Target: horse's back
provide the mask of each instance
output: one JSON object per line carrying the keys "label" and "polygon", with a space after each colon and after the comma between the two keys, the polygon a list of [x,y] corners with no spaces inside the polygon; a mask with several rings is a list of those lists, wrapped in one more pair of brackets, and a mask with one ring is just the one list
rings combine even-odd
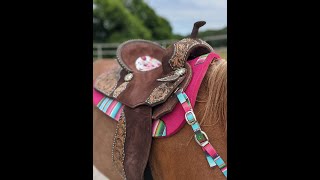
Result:
{"label": "horse's back", "polygon": [[[120,175],[114,170],[112,163],[112,153],[113,137],[116,130],[116,122],[107,116],[100,110],[95,106],[93,106],[93,162],[94,166],[103,174],[112,180],[118,180],[122,179]],[[95,79],[101,74],[115,67],[119,67],[115,60],[96,60],[93,64],[93,79]]]}

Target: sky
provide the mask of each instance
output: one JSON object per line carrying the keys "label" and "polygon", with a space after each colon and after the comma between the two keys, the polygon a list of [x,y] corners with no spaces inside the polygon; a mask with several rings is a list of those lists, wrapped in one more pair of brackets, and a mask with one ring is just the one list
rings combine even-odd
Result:
{"label": "sky", "polygon": [[207,21],[207,24],[199,29],[202,31],[209,29],[219,29],[223,28],[227,26],[227,0],[143,0],[155,10],[157,14],[167,19],[170,23],[173,29],[173,32],[178,34],[185,35],[190,34],[193,26],[194,22],[201,20]]}

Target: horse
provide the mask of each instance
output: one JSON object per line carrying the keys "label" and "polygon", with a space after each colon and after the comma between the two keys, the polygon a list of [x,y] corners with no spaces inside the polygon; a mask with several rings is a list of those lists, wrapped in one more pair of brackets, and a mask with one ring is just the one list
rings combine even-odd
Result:
{"label": "horse", "polygon": [[[187,123],[180,131],[171,137],[163,138],[153,138],[148,165],[152,175],[153,179],[157,180],[170,179],[214,179],[216,180],[225,179],[225,177],[218,168],[210,168],[206,160],[201,147],[193,140],[194,135]],[[202,128],[207,134],[210,141],[224,161],[227,163],[227,72],[227,61],[222,58],[220,63],[214,66],[210,65],[202,82],[198,94],[194,109],[195,114]],[[116,130],[117,122],[111,120],[95,106],[93,106],[93,164],[102,174],[112,180],[119,180],[123,178],[113,168],[111,153],[112,153],[113,139]],[[93,64],[93,81],[101,74],[119,67],[115,60],[96,60]]]}

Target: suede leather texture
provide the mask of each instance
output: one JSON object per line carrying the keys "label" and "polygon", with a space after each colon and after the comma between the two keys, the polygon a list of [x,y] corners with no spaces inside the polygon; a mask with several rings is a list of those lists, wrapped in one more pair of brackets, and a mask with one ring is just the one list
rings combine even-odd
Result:
{"label": "suede leather texture", "polygon": [[146,105],[142,105],[137,108],[124,107],[124,110],[126,118],[126,133],[127,133],[125,142],[125,146],[124,150],[125,152],[125,156],[124,167],[127,179],[130,180],[143,180],[144,171],[148,162],[151,145],[152,141],[151,122],[151,118],[152,108]]}
{"label": "suede leather texture", "polygon": [[[130,80],[125,90],[121,93],[120,93],[116,99],[125,105],[129,107],[133,108],[137,107],[141,105],[149,105],[148,103],[146,102],[153,90],[162,84],[164,83],[162,82],[157,81],[157,79],[165,76],[161,73],[163,72],[161,67],[149,71],[141,72],[133,72],[133,77],[131,81]],[[180,81],[180,83],[177,83],[171,91],[166,96],[163,100],[156,103],[150,104],[151,107],[164,102],[165,102],[173,90],[182,82],[184,78],[186,76],[181,76],[184,77]],[[124,82],[124,77],[126,74],[124,70],[122,70],[121,74],[120,79],[118,82],[118,86],[122,83]],[[174,84],[174,82],[170,82],[169,84]]]}
{"label": "suede leather texture", "polygon": [[124,43],[120,45],[117,51],[118,60],[120,61],[119,64],[125,69],[131,72],[140,72],[136,69],[135,62],[138,57],[148,55],[157,59],[161,62],[165,53],[165,49],[159,45],[154,43],[150,41],[142,40],[133,40]]}

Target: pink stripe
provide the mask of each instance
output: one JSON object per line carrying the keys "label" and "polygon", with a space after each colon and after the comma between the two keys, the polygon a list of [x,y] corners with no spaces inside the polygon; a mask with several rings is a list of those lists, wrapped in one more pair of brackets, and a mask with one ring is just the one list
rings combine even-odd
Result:
{"label": "pink stripe", "polygon": [[156,132],[158,125],[160,122],[161,121],[157,120],[153,123],[152,131],[152,135],[155,135],[156,133]]}
{"label": "pink stripe", "polygon": [[115,120],[117,120],[117,122],[120,118],[121,114],[123,110],[124,105],[122,105],[119,109],[119,110],[116,116],[115,115]]}
{"label": "pink stripe", "polygon": [[216,151],[210,143],[209,143],[204,147],[202,148],[212,157],[216,156],[217,152]]}
{"label": "pink stripe", "polygon": [[93,103],[95,106],[98,105],[98,104],[104,96],[103,94],[94,89],[93,90]]}
{"label": "pink stripe", "polygon": [[113,100],[113,101],[108,108],[106,112],[106,114],[110,115],[112,111],[117,103],[117,101]]}
{"label": "pink stripe", "polygon": [[227,167],[225,167],[220,170],[223,172],[227,170]]}
{"label": "pink stripe", "polygon": [[185,111],[186,112],[190,110],[191,109],[191,105],[190,107],[186,101],[182,104],[182,106]]}

